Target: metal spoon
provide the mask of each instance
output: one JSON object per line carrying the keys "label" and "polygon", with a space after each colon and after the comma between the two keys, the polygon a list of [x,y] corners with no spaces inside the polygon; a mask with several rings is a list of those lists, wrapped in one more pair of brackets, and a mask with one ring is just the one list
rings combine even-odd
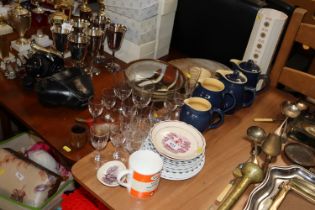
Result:
{"label": "metal spoon", "polygon": [[286,117],[286,118],[280,126],[276,129],[275,134],[279,136],[284,136],[282,137],[286,138],[286,134],[287,120],[290,118],[295,118],[299,116],[301,112],[301,111],[296,104],[290,101],[284,101],[281,105],[281,111]]}
{"label": "metal spoon", "polygon": [[254,148],[252,152],[251,158],[254,163],[258,164],[257,155],[258,155],[260,151],[259,152],[258,146],[260,146],[264,140],[266,136],[266,133],[263,128],[262,128],[258,126],[252,126],[247,129],[247,137],[253,142],[254,146]]}

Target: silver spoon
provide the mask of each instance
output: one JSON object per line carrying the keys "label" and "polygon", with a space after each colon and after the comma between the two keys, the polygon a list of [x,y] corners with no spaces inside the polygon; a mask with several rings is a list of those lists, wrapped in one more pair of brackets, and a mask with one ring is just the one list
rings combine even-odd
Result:
{"label": "silver spoon", "polygon": [[258,146],[261,145],[264,140],[266,136],[266,133],[264,129],[258,126],[252,126],[247,129],[247,135],[249,139],[253,142],[254,146],[253,154],[254,156],[258,155]]}

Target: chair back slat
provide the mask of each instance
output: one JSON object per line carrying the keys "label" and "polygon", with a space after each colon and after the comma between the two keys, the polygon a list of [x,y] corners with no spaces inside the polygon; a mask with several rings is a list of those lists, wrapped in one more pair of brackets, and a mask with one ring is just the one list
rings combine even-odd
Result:
{"label": "chair back slat", "polygon": [[295,91],[310,97],[315,98],[315,75],[310,74],[310,72],[306,72],[286,66],[290,54],[295,42],[303,44],[315,49],[315,25],[308,23],[304,23],[304,16],[307,12],[307,10],[300,8],[294,10],[291,18],[283,40],[281,44],[280,49],[275,60],[275,62],[271,71],[270,82],[270,86],[276,87],[279,83],[294,90]]}

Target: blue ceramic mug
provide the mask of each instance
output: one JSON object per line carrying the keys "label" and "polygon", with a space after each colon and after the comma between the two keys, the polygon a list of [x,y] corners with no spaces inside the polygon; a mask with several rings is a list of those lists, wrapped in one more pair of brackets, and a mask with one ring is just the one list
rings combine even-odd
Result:
{"label": "blue ceramic mug", "polygon": [[[222,110],[213,107],[209,101],[203,98],[199,97],[192,97],[184,100],[184,104],[181,109],[180,114],[180,120],[187,123],[192,125],[193,126],[201,132],[205,131],[206,129],[219,127],[224,121],[224,115]],[[218,115],[218,119],[214,121],[214,115]]]}
{"label": "blue ceramic mug", "polygon": [[[233,93],[231,92],[226,91],[224,83],[217,79],[213,78],[206,78],[197,86],[193,93],[193,96],[200,97],[207,99],[212,105],[214,107],[220,109],[224,112],[227,112],[231,110],[235,107],[236,103],[236,99]],[[224,102],[231,99],[231,103],[226,103]]]}

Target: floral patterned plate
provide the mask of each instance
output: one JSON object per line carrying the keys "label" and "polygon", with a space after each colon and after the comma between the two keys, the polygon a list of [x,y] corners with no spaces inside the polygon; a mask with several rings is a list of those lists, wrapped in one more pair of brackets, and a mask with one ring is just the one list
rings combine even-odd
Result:
{"label": "floral patterned plate", "polygon": [[192,126],[184,122],[178,121],[163,121],[156,124],[151,130],[149,136],[156,150],[161,154],[168,157],[178,160],[190,160],[204,153],[206,143],[204,138],[202,134],[196,129]]}
{"label": "floral patterned plate", "polygon": [[126,168],[126,166],[121,161],[113,160],[115,161],[111,161],[107,162],[100,167],[97,172],[97,179],[103,184],[107,186],[112,187],[119,186],[119,185],[116,179],[119,171],[127,169]]}

